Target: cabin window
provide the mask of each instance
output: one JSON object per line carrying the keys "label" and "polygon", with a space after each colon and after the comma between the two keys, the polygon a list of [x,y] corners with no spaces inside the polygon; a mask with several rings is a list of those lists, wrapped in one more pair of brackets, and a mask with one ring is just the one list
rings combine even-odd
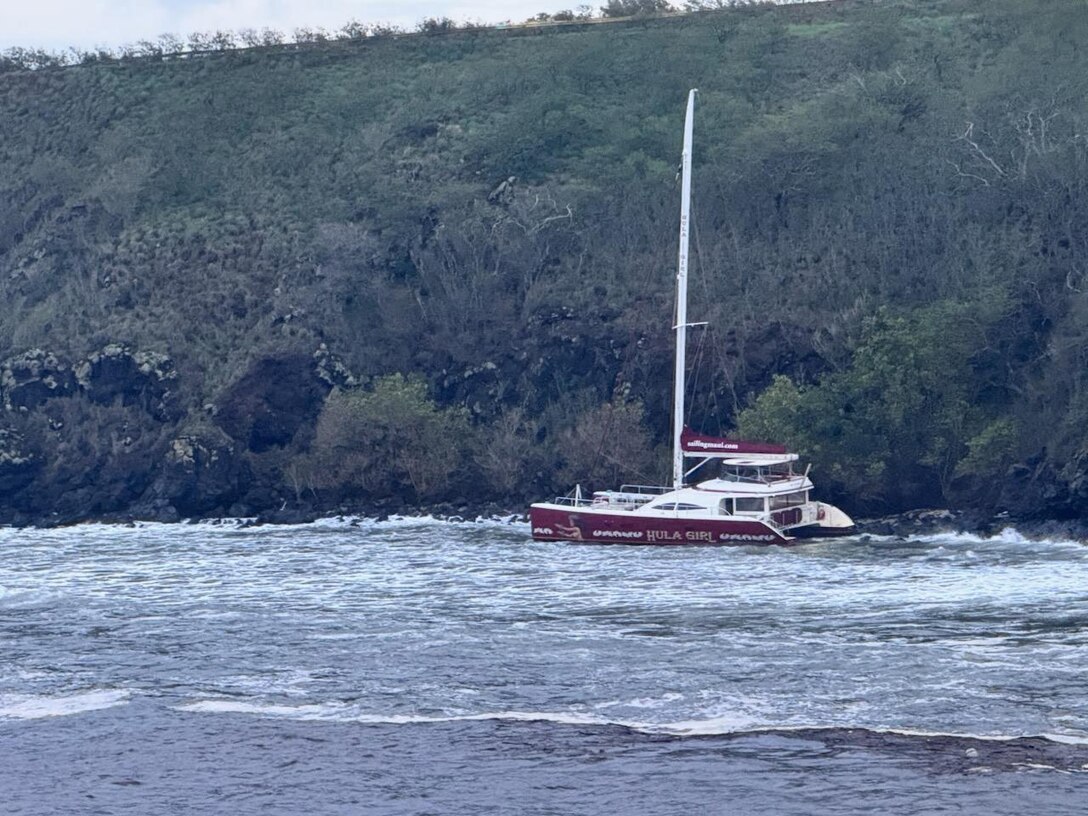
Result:
{"label": "cabin window", "polygon": [[728,481],[747,483],[759,483],[764,481],[764,468],[745,466],[730,466],[723,469],[720,474],[719,478]]}
{"label": "cabin window", "polygon": [[723,515],[733,515],[734,513],[733,498],[725,498],[720,501],[719,508],[719,513]]}
{"label": "cabin window", "polygon": [[727,464],[722,466],[719,473],[719,478],[725,481],[760,484],[766,484],[794,478],[792,463],[770,465],[747,465]]}
{"label": "cabin window", "polygon": [[735,507],[737,512],[763,512],[765,508],[763,497],[737,497],[735,500]]}
{"label": "cabin window", "polygon": [[770,497],[770,510],[775,510],[798,506],[805,504],[808,500],[808,495],[807,491],[799,491]]}

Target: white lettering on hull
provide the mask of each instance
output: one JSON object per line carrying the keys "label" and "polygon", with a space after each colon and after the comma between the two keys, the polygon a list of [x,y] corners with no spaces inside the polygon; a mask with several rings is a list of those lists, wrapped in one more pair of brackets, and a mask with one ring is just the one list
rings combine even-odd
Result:
{"label": "white lettering on hull", "polygon": [[[649,543],[719,543],[723,542],[740,543],[772,543],[781,540],[771,533],[734,533],[693,530],[680,531],[676,530],[620,530],[594,529],[588,534],[590,539],[645,541]],[[546,526],[536,526],[531,529],[534,536],[559,537],[577,541],[584,540],[583,531],[574,523],[569,526],[558,525],[554,528]]]}
{"label": "white lettering on hull", "polygon": [[773,542],[779,540],[776,536],[769,534],[744,534],[720,533],[716,536],[710,531],[686,531],[682,533],[680,531],[650,530],[647,534],[647,540],[653,542],[657,541],[666,542],[699,542],[712,543],[716,541],[728,541],[757,543],[762,542]]}

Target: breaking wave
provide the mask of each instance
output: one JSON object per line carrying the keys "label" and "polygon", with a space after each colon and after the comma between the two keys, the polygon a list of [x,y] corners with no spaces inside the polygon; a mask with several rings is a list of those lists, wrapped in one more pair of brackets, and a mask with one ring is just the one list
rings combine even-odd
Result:
{"label": "breaking wave", "polygon": [[29,720],[75,715],[127,704],[132,694],[126,690],[103,690],[53,696],[12,694],[0,695],[0,719]]}
{"label": "breaking wave", "polygon": [[223,699],[208,699],[174,706],[177,711],[210,714],[246,714],[261,717],[374,725],[417,725],[487,721],[545,723],[569,726],[619,728],[651,735],[679,737],[741,737],[767,734],[798,735],[845,734],[849,733],[910,738],[1003,743],[1037,740],[1068,746],[1088,746],[1088,734],[1039,733],[1035,734],[995,734],[841,725],[765,725],[742,717],[713,717],[705,719],[655,723],[602,717],[578,712],[522,711],[518,710],[456,714],[386,714],[358,712],[352,705],[338,703],[289,705],[260,703]]}

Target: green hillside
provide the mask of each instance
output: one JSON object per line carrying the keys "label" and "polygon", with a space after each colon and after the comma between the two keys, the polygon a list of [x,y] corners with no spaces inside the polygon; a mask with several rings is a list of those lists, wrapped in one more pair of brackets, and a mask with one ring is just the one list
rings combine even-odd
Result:
{"label": "green hillside", "polygon": [[489,499],[510,505],[582,483],[663,479],[670,396],[672,280],[676,246],[680,128],[687,88],[701,88],[696,134],[692,317],[711,324],[690,346],[692,426],[783,439],[812,459],[822,492],[862,515],[937,504],[1068,518],[1088,509],[1088,69],[1088,6],[1079,0],[891,0],[734,10],[591,25],[398,36],[0,73],[0,424],[0,522],[132,512],[150,517]]}

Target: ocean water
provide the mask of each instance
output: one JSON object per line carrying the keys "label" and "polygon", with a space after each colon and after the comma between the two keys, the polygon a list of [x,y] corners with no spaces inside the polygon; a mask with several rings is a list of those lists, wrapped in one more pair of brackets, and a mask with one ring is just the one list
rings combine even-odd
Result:
{"label": "ocean water", "polygon": [[54,530],[0,530],[0,814],[514,814],[1088,813],[1088,546],[1074,542],[1026,540],[1011,530],[989,541],[966,535],[846,538],[788,548],[632,547],[533,543],[522,523],[335,520],[300,526],[189,525],[83,526]]}

